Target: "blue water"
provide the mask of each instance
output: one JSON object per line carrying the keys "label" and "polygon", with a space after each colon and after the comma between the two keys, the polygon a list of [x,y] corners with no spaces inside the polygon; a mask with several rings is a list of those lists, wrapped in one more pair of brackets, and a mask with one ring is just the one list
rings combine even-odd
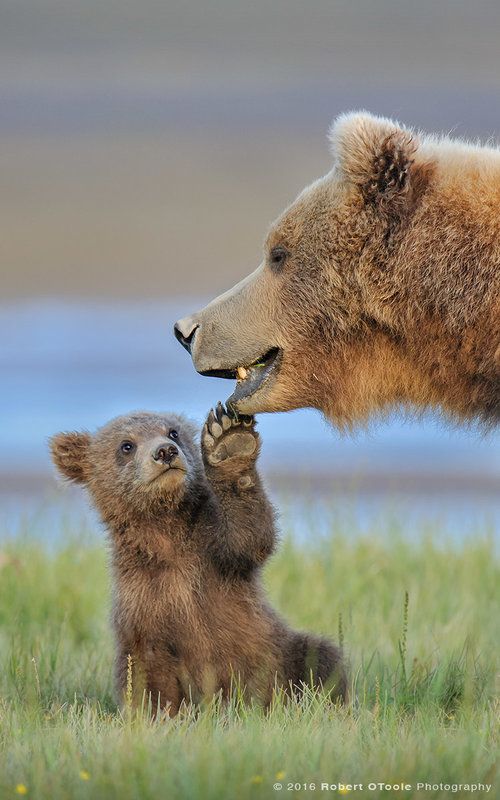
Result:
{"label": "blue water", "polygon": [[[356,492],[347,493],[336,491],[334,485],[330,492],[317,492],[307,487],[290,485],[288,489],[277,488],[268,477],[266,481],[271,499],[278,513],[278,526],[281,538],[289,536],[305,544],[336,534],[357,538],[363,536],[382,539],[395,534],[412,540],[426,536],[443,543],[450,542],[458,544],[467,539],[493,538],[500,543],[500,516],[493,502],[481,503],[471,497],[440,495],[433,496]],[[59,546],[68,541],[105,541],[104,528],[89,503],[84,491],[79,488],[54,486],[46,489],[42,494],[26,495],[18,493],[3,496],[0,506],[0,549],[8,542],[19,537],[42,541],[48,547]]]}
{"label": "blue water", "polygon": [[[59,492],[50,482],[51,468],[47,451],[47,438],[58,430],[96,427],[111,417],[135,408],[179,410],[201,422],[211,405],[231,394],[231,382],[197,376],[189,359],[171,335],[172,324],[179,316],[202,305],[204,300],[182,299],[138,304],[48,301],[25,302],[0,308],[0,372],[3,381],[0,396],[0,499],[9,530],[19,526],[24,513],[36,509],[42,497],[60,500]],[[300,531],[307,533],[311,506],[316,509],[319,528],[323,527],[333,500],[337,509],[356,516],[356,528],[368,527],[390,506],[410,531],[434,521],[455,536],[476,529],[500,531],[500,509],[495,488],[500,478],[500,435],[483,436],[478,431],[450,428],[432,418],[411,421],[392,418],[352,437],[340,437],[315,410],[303,410],[287,414],[261,415],[259,422],[264,444],[261,463],[280,505],[286,502],[291,528],[294,518]],[[33,480],[33,476],[43,476],[46,483]]]}

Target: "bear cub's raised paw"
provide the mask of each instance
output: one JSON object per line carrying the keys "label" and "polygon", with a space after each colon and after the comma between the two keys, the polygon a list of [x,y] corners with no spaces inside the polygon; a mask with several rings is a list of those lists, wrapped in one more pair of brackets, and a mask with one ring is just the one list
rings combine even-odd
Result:
{"label": "bear cub's raised paw", "polygon": [[259,436],[255,428],[255,418],[247,416],[236,416],[219,401],[215,409],[210,410],[202,432],[202,454],[206,466],[216,468],[225,467],[224,471],[239,474],[254,466],[259,452]]}

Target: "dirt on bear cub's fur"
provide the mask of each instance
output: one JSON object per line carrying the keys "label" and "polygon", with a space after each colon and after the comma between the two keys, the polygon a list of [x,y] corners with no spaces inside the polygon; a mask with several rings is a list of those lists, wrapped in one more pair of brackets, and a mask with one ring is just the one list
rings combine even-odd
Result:
{"label": "dirt on bear cub's fur", "polygon": [[115,419],[95,433],[60,433],[51,440],[52,457],[61,475],[85,485],[110,534],[114,593],[113,621],[116,639],[116,688],[121,701],[126,689],[128,664],[131,657],[134,701],[140,703],[146,691],[155,709],[158,705],[174,715],[184,700],[197,702],[218,692],[227,698],[236,680],[248,695],[268,705],[276,686],[298,693],[305,683],[324,687],[335,698],[344,699],[348,688],[341,650],[327,640],[291,629],[267,604],[261,588],[259,569],[273,551],[276,541],[275,517],[255,467],[260,445],[253,418],[234,418],[220,405],[210,413],[202,433],[201,452],[196,427],[182,416],[141,412]]}

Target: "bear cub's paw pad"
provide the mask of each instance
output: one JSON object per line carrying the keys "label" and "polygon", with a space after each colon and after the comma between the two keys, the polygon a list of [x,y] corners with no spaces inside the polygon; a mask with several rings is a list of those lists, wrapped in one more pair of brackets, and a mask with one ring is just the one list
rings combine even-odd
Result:
{"label": "bear cub's paw pad", "polygon": [[213,467],[233,459],[251,459],[255,454],[257,449],[258,435],[255,429],[255,421],[253,417],[234,416],[219,402],[215,410],[210,411],[202,432],[202,448],[205,459]]}

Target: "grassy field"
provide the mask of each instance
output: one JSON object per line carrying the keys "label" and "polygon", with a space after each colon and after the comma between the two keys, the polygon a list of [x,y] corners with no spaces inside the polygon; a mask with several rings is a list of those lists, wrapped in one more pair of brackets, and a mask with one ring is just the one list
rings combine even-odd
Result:
{"label": "grassy field", "polygon": [[[188,710],[173,721],[151,722],[144,716],[117,712],[112,695],[112,644],[108,622],[109,588],[105,550],[100,542],[74,529],[71,540],[56,548],[25,537],[1,545],[0,569],[0,797],[65,798],[201,798],[211,800],[348,794],[370,797],[471,797],[467,789],[417,789],[417,784],[494,784],[488,795],[495,797],[499,709],[495,696],[495,658],[500,635],[500,563],[492,540],[479,532],[475,539],[455,545],[424,536],[411,543],[396,534],[382,538],[363,537],[333,530],[330,538],[310,541],[305,549],[286,539],[264,575],[272,600],[293,624],[342,638],[351,663],[352,701],[346,709],[331,708],[320,696],[308,695],[302,702],[285,704],[278,699],[270,713],[242,705],[236,696],[229,708],[213,704],[198,712]],[[369,782],[412,785],[407,791],[368,789]],[[337,787],[341,783],[364,783],[361,793]],[[320,788],[326,782],[338,788]]]}

